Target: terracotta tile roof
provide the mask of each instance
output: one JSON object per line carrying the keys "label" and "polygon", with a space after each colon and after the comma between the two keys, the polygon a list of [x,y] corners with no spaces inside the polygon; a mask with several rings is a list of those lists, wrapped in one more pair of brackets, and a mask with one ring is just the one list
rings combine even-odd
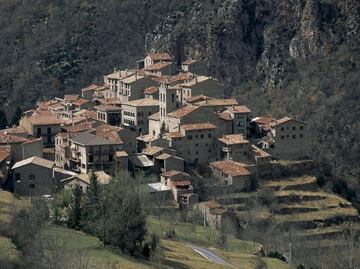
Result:
{"label": "terracotta tile roof", "polygon": [[256,117],[251,120],[251,121],[261,125],[262,124],[267,125],[276,120],[270,117]]}
{"label": "terracotta tile roof", "polygon": [[10,147],[0,147],[0,163],[1,163],[10,156]]}
{"label": "terracotta tile roof", "polygon": [[144,135],[137,137],[137,140],[147,142],[155,141],[157,138],[151,134],[148,134]]}
{"label": "terracotta tile roof", "polygon": [[157,106],[159,105],[159,101],[158,100],[143,98],[144,99],[139,99],[123,103],[123,105],[133,106],[137,107],[138,106]]}
{"label": "terracotta tile roof", "polygon": [[145,76],[142,76],[136,73],[132,75],[124,78],[120,80],[122,81],[122,82],[126,84],[130,84],[135,82],[139,80],[141,80],[145,78]]}
{"label": "terracotta tile roof", "polygon": [[165,177],[172,177],[179,174],[186,176],[190,177],[188,176],[190,175],[186,173],[181,171],[174,170],[170,170],[170,171],[163,172],[161,175]]}
{"label": "terracotta tile roof", "polygon": [[169,132],[164,135],[168,138],[173,138],[184,137],[184,135],[180,132]]}
{"label": "terracotta tile roof", "polygon": [[153,86],[151,87],[149,87],[144,90],[144,94],[154,94],[158,92],[159,91],[157,87]]}
{"label": "terracotta tile roof", "polygon": [[92,84],[86,87],[81,89],[81,93],[82,92],[92,91],[98,87],[96,84]]}
{"label": "terracotta tile roof", "polygon": [[249,176],[250,174],[250,172],[241,164],[237,162],[230,160],[223,160],[225,161],[221,161],[213,162],[210,164],[213,168],[231,176]]}
{"label": "terracotta tile roof", "polygon": [[96,111],[88,110],[87,110],[82,113],[81,114],[82,117],[93,119],[97,119],[97,115]]}
{"label": "terracotta tile roof", "polygon": [[27,119],[34,125],[59,125],[63,123],[63,120],[58,119],[56,116],[50,115],[52,116],[48,115],[35,114]]}
{"label": "terracotta tile roof", "polygon": [[223,107],[231,105],[237,105],[238,103],[235,99],[231,98],[229,99],[208,99],[200,102],[194,103],[197,105],[205,107],[218,106],[223,106]]}
{"label": "terracotta tile roof", "polygon": [[71,94],[69,95],[64,95],[64,100],[67,101],[72,102],[76,101],[79,97],[79,95],[77,94]]}
{"label": "terracotta tile roof", "polygon": [[169,76],[165,76],[163,75],[159,77],[154,77],[151,79],[159,83],[170,84],[182,83],[188,80],[189,80],[190,76],[188,73],[178,73],[180,74]]}
{"label": "terracotta tile roof", "polygon": [[118,70],[113,73],[106,76],[109,79],[121,79],[132,75],[136,73],[136,71],[132,70]]}
{"label": "terracotta tile roof", "polygon": [[161,60],[166,61],[171,60],[171,56],[167,53],[150,53],[146,56],[150,57],[153,61],[159,61]]}
{"label": "terracotta tile roof", "polygon": [[29,141],[29,139],[24,137],[18,136],[11,134],[6,134],[4,133],[6,132],[0,131],[0,144],[6,144],[19,143],[23,143]]}
{"label": "terracotta tile roof", "polygon": [[183,87],[190,88],[194,86],[210,79],[212,78],[205,76],[197,76],[197,77],[188,82],[182,84]]}
{"label": "terracotta tile roof", "polygon": [[1,130],[1,132],[3,132],[9,134],[27,134],[28,132],[24,127],[20,126],[14,126],[14,127]]}
{"label": "terracotta tile roof", "polygon": [[82,98],[80,98],[76,100],[73,102],[74,105],[79,106],[86,104],[90,102],[89,100]]}
{"label": "terracotta tile roof", "polygon": [[249,113],[252,111],[247,107],[245,106],[236,105],[228,107],[228,109],[234,113]]}
{"label": "terracotta tile roof", "polygon": [[160,160],[165,160],[173,156],[170,156],[172,155],[165,153],[163,153],[154,158]]}
{"label": "terracotta tile roof", "polygon": [[187,105],[182,107],[174,111],[167,114],[168,117],[179,118],[181,118],[186,116],[198,109],[200,108],[197,106],[191,105]]}
{"label": "terracotta tile roof", "polygon": [[117,151],[116,153],[116,157],[120,158],[123,157],[128,157],[128,155],[126,151]]}
{"label": "terracotta tile roof", "polygon": [[70,133],[77,133],[87,131],[92,129],[93,123],[91,122],[84,122],[77,125],[71,126],[67,126],[62,128],[65,132]]}
{"label": "terracotta tile roof", "polygon": [[229,135],[225,135],[222,137],[217,139],[221,142],[227,145],[242,144],[248,144],[249,142],[248,140],[244,139],[244,137],[240,134],[233,134]]}
{"label": "terracotta tile roof", "polygon": [[102,111],[120,111],[122,110],[121,107],[113,105],[101,105],[93,107],[97,110]]}
{"label": "terracotta tile roof", "polygon": [[214,208],[218,208],[222,206],[222,205],[214,200],[210,200],[203,203],[207,206],[207,207],[211,209]]}
{"label": "terracotta tile roof", "polygon": [[218,128],[213,124],[209,123],[195,123],[191,124],[184,124],[179,127],[186,131],[197,130],[203,130],[214,129]]}
{"label": "terracotta tile roof", "polygon": [[159,62],[157,63],[156,63],[145,68],[143,69],[146,71],[155,71],[160,70],[172,64],[171,62]]}
{"label": "terracotta tile roof", "polygon": [[283,117],[283,118],[276,120],[270,123],[271,126],[273,127],[286,123],[290,121],[295,121],[301,123],[306,124],[306,122],[298,120],[292,119],[294,118],[287,117]]}
{"label": "terracotta tile roof", "polygon": [[91,146],[106,145],[110,145],[121,144],[121,143],[116,141],[105,138],[100,137],[89,133],[84,132],[70,139],[73,143],[75,143],[86,146]]}
{"label": "terracotta tile roof", "polygon": [[123,129],[120,127],[111,126],[107,124],[105,124],[98,126],[96,129],[96,136],[102,138],[110,140],[120,144],[124,143],[120,136],[118,132]]}
{"label": "terracotta tile roof", "polygon": [[156,146],[150,146],[152,147],[148,147],[142,150],[142,154],[143,154],[147,155],[152,156],[158,153],[162,153],[160,152],[164,150],[164,148]]}
{"label": "terracotta tile roof", "polygon": [[257,158],[267,158],[272,156],[268,153],[262,150],[256,146],[255,145],[251,145],[251,149]]}
{"label": "terracotta tile roof", "polygon": [[196,96],[192,96],[184,99],[188,102],[191,103],[195,102],[202,101],[209,99],[213,99],[213,98],[203,95],[198,95]]}

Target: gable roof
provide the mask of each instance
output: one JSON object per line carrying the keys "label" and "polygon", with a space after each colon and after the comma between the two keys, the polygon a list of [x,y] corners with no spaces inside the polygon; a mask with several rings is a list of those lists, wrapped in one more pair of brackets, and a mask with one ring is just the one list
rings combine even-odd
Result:
{"label": "gable roof", "polygon": [[167,53],[150,53],[146,56],[149,57],[154,61],[165,60],[163,61],[170,60],[171,60],[171,56]]}
{"label": "gable roof", "polygon": [[190,177],[190,175],[182,171],[175,170],[172,170],[164,172],[160,175],[167,177],[171,177],[179,174]]}
{"label": "gable roof", "polygon": [[212,162],[210,165],[217,170],[219,170],[231,176],[249,176],[250,174],[250,172],[241,164],[237,162],[230,160],[224,160],[222,161]]}
{"label": "gable roof", "polygon": [[172,64],[171,62],[159,62],[155,64],[153,64],[145,68],[146,71],[155,71],[160,70]]}
{"label": "gable roof", "polygon": [[98,87],[96,84],[92,84],[86,87],[81,89],[81,93],[82,92],[92,91]]}
{"label": "gable roof", "polygon": [[75,137],[68,139],[71,141],[75,143],[80,144],[86,146],[106,145],[110,145],[121,144],[118,142],[114,141],[100,137],[98,137],[95,135],[88,133],[81,133]]}
{"label": "gable roof", "polygon": [[145,98],[141,99],[139,99],[123,103],[123,105],[133,106],[137,107],[138,106],[157,106],[159,105],[159,101],[157,100]]}
{"label": "gable roof", "polygon": [[186,131],[197,130],[204,130],[215,129],[217,128],[214,124],[210,123],[194,123],[192,124],[187,124],[181,125],[181,128]]}
{"label": "gable roof", "polygon": [[158,88],[156,86],[153,86],[149,87],[144,90],[144,94],[153,94],[158,92]]}
{"label": "gable roof", "polygon": [[251,111],[247,106],[241,105],[233,105],[235,106],[231,106],[227,107],[228,109],[234,113],[250,113]]}
{"label": "gable roof", "polygon": [[221,142],[227,145],[244,144],[248,144],[249,142],[248,140],[244,139],[244,137],[240,134],[233,134],[229,135],[225,135],[222,137],[217,139]]}
{"label": "gable roof", "polygon": [[187,105],[182,107],[181,107],[178,109],[167,114],[168,117],[179,118],[185,117],[186,116],[198,109],[200,108],[197,106],[191,105]]}
{"label": "gable roof", "polygon": [[228,99],[206,99],[202,101],[198,102],[195,103],[195,105],[203,106],[204,107],[219,106],[223,106],[223,107],[232,105],[236,106],[238,103],[235,98],[230,98]]}
{"label": "gable roof", "polygon": [[34,156],[34,157],[29,158],[15,163],[12,169],[14,169],[30,164],[32,164],[44,167],[51,169],[55,164],[54,162],[38,157]]}
{"label": "gable roof", "polygon": [[287,117],[283,117],[283,118],[276,120],[273,122],[269,124],[273,127],[286,123],[290,121],[294,121],[300,123],[306,124],[308,122],[292,119],[294,118]]}

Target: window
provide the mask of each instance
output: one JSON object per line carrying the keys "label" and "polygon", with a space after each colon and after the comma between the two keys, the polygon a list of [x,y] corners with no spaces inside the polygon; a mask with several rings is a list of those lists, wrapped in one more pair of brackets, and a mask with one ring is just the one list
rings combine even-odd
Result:
{"label": "window", "polygon": [[172,93],[172,104],[174,102],[175,98],[174,93]]}
{"label": "window", "polygon": [[243,154],[245,157],[247,154],[246,150]]}
{"label": "window", "polygon": [[197,151],[194,153],[197,155],[200,153]]}
{"label": "window", "polygon": [[16,173],[15,176],[15,181],[18,183],[22,182],[21,181],[21,177],[20,173]]}
{"label": "window", "polygon": [[303,138],[303,134],[300,134],[300,138]]}
{"label": "window", "polygon": [[284,127],[281,127],[281,131],[284,131]]}
{"label": "window", "polygon": [[300,126],[300,130],[303,130],[305,128],[302,126]]}
{"label": "window", "polygon": [[113,155],[109,155],[109,161],[113,161]]}
{"label": "window", "polygon": [[286,137],[283,135],[281,135],[281,139],[284,139]]}
{"label": "window", "polygon": [[187,135],[187,139],[191,140],[192,139],[192,135]]}
{"label": "window", "polygon": [[93,162],[94,160],[94,159],[93,155],[90,155],[89,158],[89,162]]}
{"label": "window", "polygon": [[203,133],[202,135],[201,133],[200,138],[203,139],[204,137]]}
{"label": "window", "polygon": [[296,126],[294,126],[293,125],[292,130],[296,130]]}
{"label": "window", "polygon": [[35,175],[29,175],[29,180],[30,182],[34,182],[35,180]]}
{"label": "window", "polygon": [[292,138],[295,139],[296,139],[296,135],[292,135]]}
{"label": "window", "polygon": [[37,128],[37,135],[40,136],[41,134],[41,128]]}
{"label": "window", "polygon": [[195,137],[196,138],[200,137],[196,134]]}
{"label": "window", "polygon": [[286,138],[289,138],[289,135],[286,135]]}
{"label": "window", "polygon": [[50,134],[51,136],[51,127],[48,127],[47,130],[47,134]]}
{"label": "window", "polygon": [[197,142],[195,145],[195,147],[198,147],[199,146]]}
{"label": "window", "polygon": [[208,134],[208,138],[211,138],[213,136],[210,134]]}

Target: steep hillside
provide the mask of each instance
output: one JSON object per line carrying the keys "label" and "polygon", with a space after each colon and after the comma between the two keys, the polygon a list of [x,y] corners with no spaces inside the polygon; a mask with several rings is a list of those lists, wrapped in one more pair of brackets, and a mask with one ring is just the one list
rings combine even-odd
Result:
{"label": "steep hillside", "polygon": [[229,86],[227,93],[238,97],[239,101],[248,105],[257,114],[265,114],[274,116],[293,115],[309,122],[312,136],[312,157],[319,161],[324,173],[336,179],[346,179],[350,187],[342,188],[341,193],[351,199],[355,197],[352,191],[358,183],[360,152],[359,132],[360,128],[358,118],[360,112],[358,88],[360,84],[360,2],[356,0],[192,0],[185,1],[175,0],[127,0],[123,1],[65,0],[60,1],[18,0],[10,1],[0,0],[0,107],[10,116],[18,105],[26,110],[39,99],[74,91],[90,83],[100,81],[103,74],[112,71],[113,67],[124,68],[130,66],[148,50],[170,51],[179,62],[187,56],[204,60],[211,72]]}

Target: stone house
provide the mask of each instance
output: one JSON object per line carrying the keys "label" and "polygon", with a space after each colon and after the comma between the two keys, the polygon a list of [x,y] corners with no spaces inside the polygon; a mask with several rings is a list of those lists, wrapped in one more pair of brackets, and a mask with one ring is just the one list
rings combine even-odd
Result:
{"label": "stone house", "polygon": [[150,76],[160,77],[163,76],[170,76],[175,74],[176,72],[176,67],[175,63],[169,62],[158,62],[158,63],[148,66],[144,68],[145,72],[145,75]]}
{"label": "stone house", "polygon": [[45,114],[39,113],[41,114],[34,113],[31,117],[24,116],[20,121],[20,126],[24,128],[33,136],[42,137],[44,146],[50,146],[54,145],[55,140],[55,136],[61,131],[61,124],[64,122],[55,116],[47,113]]}
{"label": "stone house", "polygon": [[121,111],[122,111],[121,107],[116,106],[112,105],[101,105],[95,107],[98,119],[103,122],[113,126],[120,126],[121,122]]}
{"label": "stone house", "polygon": [[144,90],[152,86],[157,86],[158,84],[157,82],[153,80],[149,77],[140,75],[136,73],[120,80],[120,87],[117,93],[117,97],[121,100],[122,103],[140,99],[144,98]]}
{"label": "stone house", "polygon": [[210,123],[196,123],[192,124],[186,124],[180,126],[179,131],[175,132],[168,132],[165,136],[169,141],[169,147],[176,150],[178,156],[185,160],[186,164],[191,165],[205,165],[212,161],[216,160],[217,155],[215,151],[215,139],[217,135],[217,130],[216,126]]}
{"label": "stone house", "polygon": [[116,151],[122,151],[122,144],[108,139],[102,138],[92,134],[88,133],[82,133],[74,137],[69,138],[70,158],[70,169],[76,171],[84,173],[88,173],[92,169],[109,171],[113,171],[116,165]]}
{"label": "stone house", "polygon": [[214,112],[218,112],[221,108],[224,108],[230,106],[236,106],[239,104],[238,103],[235,98],[224,99],[206,98],[205,100],[193,101],[192,104],[198,106],[211,110]]}
{"label": "stone house", "polygon": [[159,91],[158,87],[154,86],[150,87],[149,87],[144,90],[144,94],[145,98],[157,100],[159,99]]}
{"label": "stone house", "polygon": [[151,99],[139,99],[137,100],[131,101],[123,103],[122,108],[122,124],[124,125],[137,127],[140,134],[149,134],[149,126],[148,117],[153,114],[159,111],[159,101]]}
{"label": "stone house", "polygon": [[2,146],[4,147],[0,147],[0,188],[1,188],[7,179],[10,171],[10,146]]}
{"label": "stone house", "polygon": [[232,160],[238,162],[248,162],[250,157],[249,155],[250,151],[250,144],[248,140],[244,139],[244,137],[240,134],[232,134],[230,135],[224,135],[221,137],[217,138],[217,142],[216,146],[218,154],[218,160]]}
{"label": "stone house", "polygon": [[181,96],[182,103],[185,104],[186,100],[184,99],[194,96],[203,95],[215,98],[222,98],[224,94],[224,89],[225,89],[224,85],[220,84],[216,79],[210,77],[204,76],[198,76],[188,82],[181,84],[182,89]]}
{"label": "stone house", "polygon": [[37,157],[32,157],[19,162],[18,162],[12,167],[14,178],[14,193],[23,196],[32,196],[49,195],[53,194],[54,187],[53,172],[54,162],[44,159]]}
{"label": "stone house", "polygon": [[229,106],[223,109],[219,112],[220,117],[221,117],[226,120],[230,123],[231,131],[231,133],[240,134],[241,134],[246,137],[248,136],[249,132],[249,124],[250,120],[249,116],[251,112],[250,109],[245,106],[235,105],[231,106]]}
{"label": "stone house", "polygon": [[176,110],[171,112],[166,115],[166,128],[168,132],[175,132],[179,130],[179,126],[181,125],[193,123],[199,123],[208,122],[212,123],[217,126],[219,121],[217,114],[216,114],[209,110],[202,108],[198,106],[190,105],[186,105],[181,107]]}
{"label": "stone house", "polygon": [[0,147],[10,147],[10,162],[17,162],[30,157],[35,156],[42,158],[43,156],[43,142],[42,138],[37,138],[30,135],[26,135],[11,133],[11,130],[0,131]]}
{"label": "stone house", "polygon": [[176,156],[177,155],[172,155],[164,152],[154,158],[154,167],[156,171],[163,172],[174,170],[184,171],[184,159]]}
{"label": "stone house", "polygon": [[222,161],[218,161],[210,163],[210,167],[212,168],[214,176],[218,178],[222,184],[226,185],[230,185],[237,190],[241,190],[249,186],[250,182],[250,173],[243,164],[230,160],[224,160]]}
{"label": "stone house", "polygon": [[308,151],[308,139],[307,122],[302,121],[287,117],[274,121],[270,125],[272,129],[269,134],[274,141],[274,142],[270,148],[269,151],[274,158],[281,159],[297,159],[306,158]]}
{"label": "stone house", "polygon": [[175,86],[171,86],[167,84],[161,83],[159,89],[159,103],[160,121],[161,123],[165,121],[166,121],[167,114],[176,110],[179,106],[180,105],[177,99],[177,93],[181,88]]}
{"label": "stone house", "polygon": [[[70,176],[63,179],[59,182],[60,188],[61,189],[73,189],[77,186],[80,186],[83,192],[87,191],[90,185],[90,175],[88,174],[79,174],[75,173],[71,175]],[[96,171],[95,174],[97,176],[97,180],[100,186],[101,185],[106,185],[110,183],[111,178],[112,177],[103,171]]]}
{"label": "stone house", "polygon": [[102,96],[106,98],[117,97],[117,93],[120,92],[122,84],[121,80],[127,77],[134,75],[137,71],[129,70],[113,70],[115,71],[111,74],[104,76],[104,84],[107,88],[102,91]]}
{"label": "stone house", "polygon": [[86,87],[81,89],[81,94],[82,98],[89,100],[93,100],[92,99],[94,95],[95,89],[99,87],[96,84],[92,84]]}
{"label": "stone house", "polygon": [[147,68],[148,67],[155,64],[162,62],[171,62],[172,60],[171,56],[167,53],[150,53],[144,58],[143,63],[143,67]]}

